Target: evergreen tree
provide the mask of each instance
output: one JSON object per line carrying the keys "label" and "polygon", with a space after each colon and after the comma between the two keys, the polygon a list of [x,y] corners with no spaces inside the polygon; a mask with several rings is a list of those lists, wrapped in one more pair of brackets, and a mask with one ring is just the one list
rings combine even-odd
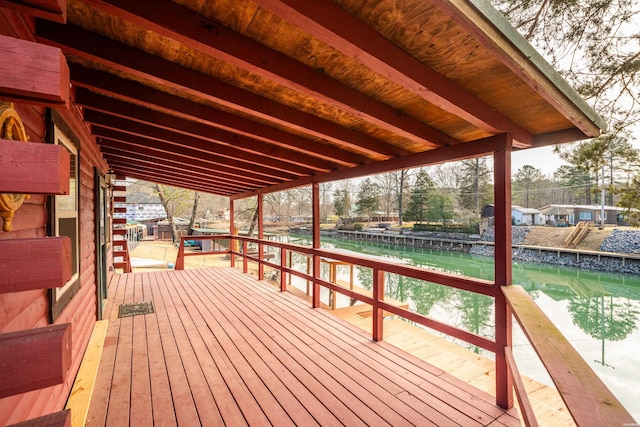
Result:
{"label": "evergreen tree", "polygon": [[447,223],[454,219],[455,212],[452,197],[446,193],[434,190],[428,199],[428,206],[426,214],[426,217],[429,222],[441,222],[445,228]]}
{"label": "evergreen tree", "polygon": [[460,190],[459,201],[462,208],[474,212],[479,215],[483,206],[492,203],[493,197],[493,193],[491,190],[491,172],[488,166],[485,158],[474,158],[460,162],[461,183]]}
{"label": "evergreen tree", "polygon": [[[515,173],[513,183],[513,204],[522,205],[527,208],[532,207],[529,202],[532,202],[534,190],[539,189],[540,184],[543,180],[543,176],[541,171],[530,165],[525,165]],[[536,207],[540,207],[535,203]]]}
{"label": "evergreen tree", "polygon": [[334,207],[336,215],[340,217],[345,217],[349,216],[350,211],[351,207],[351,197],[347,188],[338,188],[334,193]]}
{"label": "evergreen tree", "polygon": [[378,185],[369,178],[367,178],[360,184],[356,202],[356,211],[359,215],[370,216],[376,211],[380,209],[380,189]]}
{"label": "evergreen tree", "polygon": [[404,216],[406,220],[421,222],[427,218],[428,203],[434,189],[434,184],[426,170],[423,169],[418,172],[415,183],[412,189],[408,205]]}

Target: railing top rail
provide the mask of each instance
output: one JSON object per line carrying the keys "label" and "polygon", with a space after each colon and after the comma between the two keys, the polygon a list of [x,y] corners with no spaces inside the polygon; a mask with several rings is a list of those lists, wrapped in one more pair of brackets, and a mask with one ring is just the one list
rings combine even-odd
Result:
{"label": "railing top rail", "polygon": [[519,324],[550,375],[573,418],[578,426],[628,425],[636,423],[629,413],[591,368],[521,286],[514,285],[501,288]]}

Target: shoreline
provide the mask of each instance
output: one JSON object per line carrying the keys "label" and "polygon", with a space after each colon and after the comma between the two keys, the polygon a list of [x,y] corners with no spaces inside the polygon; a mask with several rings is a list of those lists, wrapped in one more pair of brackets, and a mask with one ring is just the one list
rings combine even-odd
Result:
{"label": "shoreline", "polygon": [[[517,244],[512,244],[512,260],[564,266],[613,273],[640,275],[640,254],[634,254],[598,251]],[[430,236],[407,235],[348,231],[342,231],[323,232],[322,235],[338,239],[367,242],[375,244],[385,244],[416,249],[430,249],[450,252],[467,253],[471,255],[493,258],[494,254],[493,242],[469,239],[449,238]]]}

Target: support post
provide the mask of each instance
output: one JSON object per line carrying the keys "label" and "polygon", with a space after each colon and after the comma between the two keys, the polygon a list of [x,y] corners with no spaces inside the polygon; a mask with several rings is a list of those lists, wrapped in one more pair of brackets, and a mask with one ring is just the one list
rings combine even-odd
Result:
{"label": "support post", "polygon": [[248,271],[248,243],[245,239],[242,242],[242,248],[243,246],[242,252],[243,272],[245,275]]}
{"label": "support post", "polygon": [[[234,224],[234,200],[230,198],[229,202],[229,206],[230,226],[229,234],[232,236],[236,235],[236,232]],[[231,252],[236,251],[237,253],[238,245],[238,241],[234,239],[229,240],[230,260],[230,266],[235,268],[235,255]]]}
{"label": "support post", "polygon": [[383,316],[384,318],[383,310],[377,303],[384,300],[384,282],[385,272],[382,270],[374,269],[373,274],[373,297],[375,302],[373,308],[373,326],[372,330],[373,334],[373,340],[377,342],[383,340]]}
{"label": "support post", "polygon": [[286,267],[286,256],[287,252],[285,248],[281,246],[280,251],[280,263],[281,267],[280,274],[280,290],[281,292],[285,292],[287,287],[286,278],[286,274],[284,271],[284,267]]}
{"label": "support post", "polygon": [[513,391],[511,374],[508,368],[504,349],[512,346],[512,314],[500,287],[512,285],[512,235],[511,212],[511,162],[512,140],[510,135],[504,134],[504,147],[494,152],[494,168],[495,248],[495,336],[499,349],[496,355],[496,404],[503,408],[511,408],[513,404]]}
{"label": "support post", "polygon": [[[257,198],[258,222],[258,237],[261,241],[264,239],[264,230],[263,207],[263,195],[258,193]],[[263,262],[264,258],[264,247],[262,243],[258,243],[258,280],[264,280],[264,266]]]}
{"label": "support post", "polygon": [[[315,183],[312,186],[312,245],[313,249],[320,249],[320,207],[319,184]],[[313,279],[312,304],[313,308],[320,308],[320,287],[317,280],[320,278],[320,257],[314,253],[313,258]]]}

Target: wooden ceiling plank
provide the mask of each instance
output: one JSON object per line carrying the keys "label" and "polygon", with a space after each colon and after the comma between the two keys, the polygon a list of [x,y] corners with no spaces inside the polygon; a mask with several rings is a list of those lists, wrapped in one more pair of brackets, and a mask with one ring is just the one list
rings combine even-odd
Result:
{"label": "wooden ceiling plank", "polygon": [[78,88],[88,89],[94,93],[101,93],[105,96],[184,119],[208,125],[250,137],[300,153],[336,163],[342,166],[352,166],[368,162],[367,158],[318,141],[304,138],[300,136],[229,113],[175,96],[129,80],[123,79],[105,72],[89,69],[75,64],[71,64],[72,83],[76,86],[76,103],[82,105],[87,101],[81,94]]}
{"label": "wooden ceiling plank", "polygon": [[297,178],[296,175],[289,174],[283,171],[276,171],[258,166],[236,161],[232,159],[223,159],[212,153],[208,153],[200,151],[194,151],[182,145],[169,143],[164,141],[152,140],[139,136],[120,132],[117,130],[107,128],[100,126],[93,126],[93,131],[96,136],[126,143],[151,150],[157,150],[176,155],[187,157],[191,159],[200,159],[205,160],[211,163],[224,166],[232,170],[240,171],[248,175],[260,177],[268,179],[275,179],[279,181],[284,181]]}
{"label": "wooden ceiling plank", "polygon": [[171,115],[152,110],[94,93],[79,87],[76,91],[76,103],[83,106],[87,109],[128,119],[158,128],[169,130],[193,137],[199,137],[215,143],[221,143],[253,154],[277,159],[319,172],[327,172],[338,168],[337,164],[328,162],[261,141],[197,122],[190,121]]}
{"label": "wooden ceiling plank", "polygon": [[147,147],[142,147],[124,142],[104,138],[100,138],[100,150],[105,153],[115,154],[130,158],[141,158],[150,161],[155,161],[161,163],[174,164],[183,167],[191,167],[203,172],[214,172],[224,180],[233,182],[244,181],[256,186],[277,184],[283,181],[268,178],[260,177],[254,174],[249,174],[234,170],[220,164],[214,164],[204,160],[167,152],[156,149],[150,149]]}
{"label": "wooden ceiling plank", "polygon": [[[220,176],[212,169],[204,172],[188,164],[182,164],[175,162],[171,162],[164,161],[162,164],[163,169],[167,171],[168,175],[180,175],[186,172],[189,176],[199,177],[204,180],[210,180],[212,176],[216,176],[216,181],[224,188],[234,191],[247,186],[239,183],[242,181],[241,177],[234,181]],[[142,165],[149,167],[158,165],[157,159],[150,158],[146,156],[137,155],[133,160],[131,156],[124,153],[118,153],[117,150],[107,150],[101,151],[106,159],[113,161],[118,161],[121,163],[129,163],[132,165]]]}
{"label": "wooden ceiling plank", "polygon": [[143,137],[149,140],[161,141],[184,147],[193,151],[207,153],[246,164],[246,168],[261,167],[266,170],[281,171],[296,176],[313,175],[313,170],[288,163],[284,163],[272,158],[257,155],[235,149],[233,146],[216,144],[206,140],[163,129],[115,116],[91,110],[86,110],[83,115],[86,122],[117,131],[123,134],[128,134]]}
{"label": "wooden ceiling plank", "polygon": [[254,2],[272,13],[297,26],[318,39],[352,57],[357,57],[359,61],[374,71],[389,78],[400,85],[440,108],[456,115],[485,131],[493,134],[510,132],[514,138],[528,145],[533,142],[532,134],[450,80],[394,44],[361,20],[352,15],[338,5],[328,0],[316,0],[312,2],[305,0],[255,0]]}
{"label": "wooden ceiling plank", "polygon": [[[427,148],[457,144],[458,141],[427,125],[379,101],[301,63],[177,4],[169,0],[107,0],[95,3],[96,7],[102,8],[125,20],[132,22],[146,28],[243,69],[301,93],[337,107],[375,125],[409,139],[421,142]],[[107,3],[116,7],[104,7]]]}
{"label": "wooden ceiling plank", "polygon": [[228,84],[139,50],[100,36],[71,24],[64,26],[42,21],[37,26],[36,38],[41,42],[60,47],[66,52],[89,60],[140,79],[181,90],[185,93],[208,100],[243,113],[287,127],[334,143],[364,154],[375,156],[393,157],[409,154],[406,150],[347,128],[341,125],[278,103],[256,94]]}

